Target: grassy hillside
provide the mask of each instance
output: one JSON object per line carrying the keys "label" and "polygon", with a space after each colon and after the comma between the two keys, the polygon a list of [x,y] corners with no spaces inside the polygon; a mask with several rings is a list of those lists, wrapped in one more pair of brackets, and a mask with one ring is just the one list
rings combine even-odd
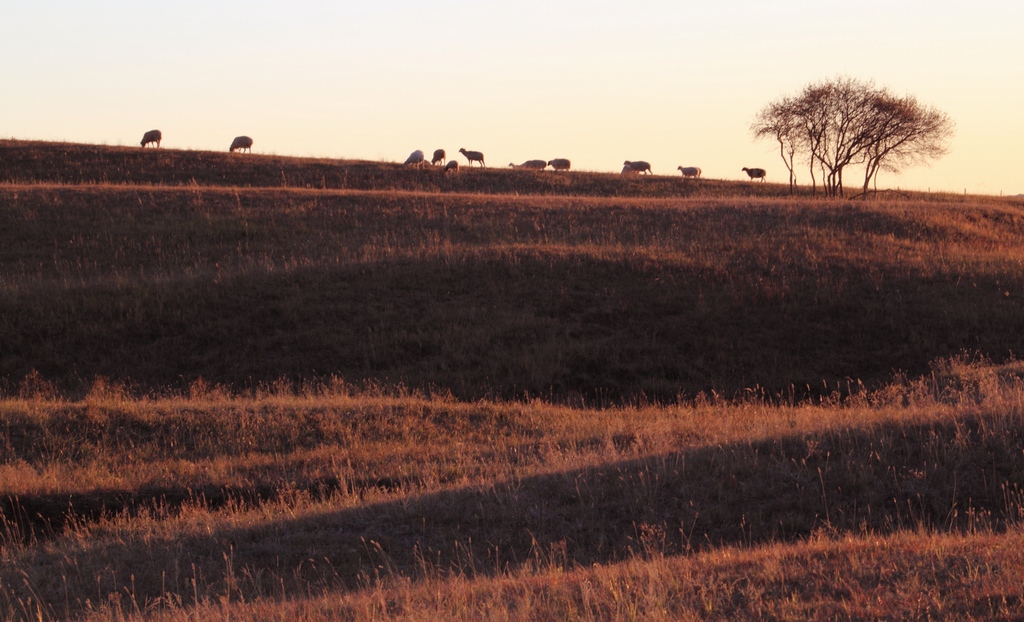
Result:
{"label": "grassy hillside", "polygon": [[[843,404],[775,406],[756,400],[590,410],[529,403],[460,402],[422,396],[358,392],[342,385],[309,387],[301,393],[280,389],[244,398],[198,385],[187,395],[139,400],[101,384],[79,403],[53,399],[41,383],[35,395],[0,401],[0,460],[4,485],[0,538],[0,612],[48,616],[190,609],[256,602],[220,614],[264,618],[283,601],[290,609],[354,611],[470,619],[483,606],[536,611],[528,617],[561,618],[564,607],[580,607],[599,620],[603,610],[628,618],[628,602],[649,610],[757,618],[757,611],[809,612],[831,600],[833,615],[972,615],[1021,614],[1018,525],[1024,510],[1024,366],[953,361],[936,367],[926,381],[900,382]],[[784,543],[792,563],[766,563]],[[883,536],[909,531],[921,536],[886,544]]]}
{"label": "grassy hillside", "polygon": [[[654,557],[598,566],[520,572],[492,578],[467,573],[448,578],[431,577],[417,582],[390,576],[370,589],[352,593],[332,593],[316,598],[280,603],[267,599],[244,603],[224,601],[199,606],[199,615],[220,619],[278,621],[337,619],[370,620],[593,620],[834,620],[924,619],[1013,620],[1021,613],[1024,539],[1018,530],[1007,534],[973,534],[963,537],[910,532],[883,538],[818,538],[801,545],[780,544],[754,548],[731,547],[689,556]],[[160,617],[166,620],[192,620],[193,610],[181,608]]]}
{"label": "grassy hillside", "polygon": [[278,619],[509,619],[1018,618],[1024,615],[1020,560],[1024,486],[1024,347],[1024,203],[1016,198],[889,194],[866,201],[789,197],[781,185],[474,169],[452,178],[390,164],[0,141],[0,618],[13,619],[160,617]]}
{"label": "grassy hillside", "polygon": [[[967,350],[1001,360],[1024,349],[1024,210],[1019,203],[994,199],[851,202],[779,197],[650,198],[186,186],[8,184],[0,186],[0,314],[0,376],[12,391],[32,369],[70,391],[84,391],[97,375],[133,384],[144,390],[186,386],[196,378],[240,388],[273,381],[340,378],[445,389],[463,398],[542,396],[555,399],[666,399],[708,391],[730,394],[758,385],[771,393],[829,390],[839,381],[885,382],[894,371],[922,374],[930,361]],[[77,147],[67,151],[97,178],[92,152],[108,157],[190,157],[211,175],[246,176],[249,159],[240,155]],[[514,171],[465,171],[461,178],[500,190],[526,179]],[[580,185],[600,194],[607,183],[647,183],[579,173]],[[54,158],[61,146],[35,146],[38,159]],[[392,168],[396,174],[428,178],[435,173]],[[649,181],[685,187],[680,178]],[[728,185],[745,193],[753,183]],[[558,177],[531,173],[530,180]]]}

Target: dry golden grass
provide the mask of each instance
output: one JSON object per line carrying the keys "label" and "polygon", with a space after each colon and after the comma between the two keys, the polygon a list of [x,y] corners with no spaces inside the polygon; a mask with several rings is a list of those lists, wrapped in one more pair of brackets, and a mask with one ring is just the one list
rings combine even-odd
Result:
{"label": "dry golden grass", "polygon": [[1024,205],[1019,200],[915,194],[867,202],[788,197],[772,184],[486,170],[451,178],[389,164],[0,141],[0,618],[380,619],[923,618],[1002,619],[1022,617],[1020,524],[1024,500],[1024,365],[1011,356],[1024,348]]}
{"label": "dry golden grass", "polygon": [[67,391],[83,394],[96,376],[111,377],[148,391],[184,387],[198,378],[239,389],[279,380],[320,380],[330,377],[446,390],[461,398],[540,396],[555,400],[624,401],[714,391],[729,395],[757,385],[771,393],[816,392],[820,382],[883,382],[896,370],[922,374],[930,361],[971,350],[1001,360],[1024,349],[1024,211],[997,200],[967,206],[934,202],[824,203],[802,199],[636,199],[529,197],[389,192],[133,187],[64,187],[39,185],[0,187],[6,242],[0,264],[0,322],[8,338],[0,347],[0,375],[14,392],[19,379],[35,370]]}
{"label": "dry golden grass", "polygon": [[[954,611],[1021,611],[1013,578],[988,584],[986,601],[968,601],[974,582],[948,590],[958,571],[941,571],[945,547],[966,547],[967,564],[1015,564],[1012,541],[987,562],[978,543],[1013,537],[1024,511],[1024,365],[947,361],[922,381],[902,382],[846,402],[773,405],[757,399],[592,410],[533,403],[464,402],[413,395],[363,394],[342,386],[312,386],[298,393],[280,388],[248,397],[200,387],[189,396],[137,399],[104,385],[80,402],[30,396],[0,402],[5,491],[0,606],[15,617],[39,606],[47,618],[88,613],[112,617],[135,610],[185,615],[196,605],[215,611],[229,602],[255,602],[252,617],[266,617],[278,601],[325,599],[286,605],[276,616],[334,608],[372,617],[382,602],[399,603],[391,613],[423,618],[438,608],[457,617],[522,606],[540,618],[559,619],[588,582],[646,573],[651,584],[622,601],[605,589],[579,615],[629,617],[630,606],[700,614],[694,595],[656,605],[655,600],[700,580],[695,569],[721,566],[722,583],[706,582],[708,604],[730,616],[808,611],[849,589],[828,611],[850,616],[935,611],[938,593]],[[857,570],[865,576],[831,589],[826,584],[883,536],[906,531],[937,534],[919,557],[933,568],[895,586],[869,581],[876,561]],[[730,582],[778,554],[819,560],[821,547],[835,551],[838,566],[793,603],[790,597],[805,575],[768,568],[736,597]],[[888,564],[906,565],[901,552],[916,545],[899,543],[870,553]],[[545,594],[552,577],[568,573],[556,594]],[[872,601],[887,589],[891,603]],[[681,578],[664,569],[690,568]],[[963,533],[982,540],[957,543]],[[452,597],[430,601],[439,590]]]}
{"label": "dry golden grass", "polygon": [[356,592],[280,602],[269,598],[245,604],[224,600],[200,606],[196,611],[183,607],[154,616],[161,620],[190,620],[196,617],[238,620],[482,620],[852,620],[911,619],[1008,620],[1020,617],[1024,598],[1024,536],[1018,528],[1002,534],[978,533],[963,537],[910,531],[887,537],[849,535],[838,538],[818,536],[799,544],[778,544],[749,548],[730,547],[686,557],[655,556],[607,565],[566,570],[550,563],[497,577],[477,576],[470,572],[449,578],[430,577],[418,583],[402,577],[388,577],[367,589]]}

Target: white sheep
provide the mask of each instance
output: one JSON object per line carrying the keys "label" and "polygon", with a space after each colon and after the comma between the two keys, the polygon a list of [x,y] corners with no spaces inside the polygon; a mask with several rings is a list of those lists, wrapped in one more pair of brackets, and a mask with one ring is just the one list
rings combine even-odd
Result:
{"label": "white sheep", "polygon": [[762,182],[765,180],[766,174],[766,170],[759,168],[751,168],[743,167],[742,170],[747,173],[751,180],[758,179]]}
{"label": "white sheep", "polygon": [[446,159],[446,153],[444,149],[437,149],[433,152],[433,156],[431,161],[431,165],[444,164]]}
{"label": "white sheep", "polygon": [[557,158],[552,160],[547,163],[548,165],[553,167],[554,170],[569,170],[571,165],[570,159],[561,158]]}
{"label": "white sheep", "polygon": [[515,169],[542,170],[547,167],[547,162],[540,160],[529,160],[517,165],[511,162],[509,166]]}
{"label": "white sheep", "polygon": [[630,167],[633,171],[637,173],[641,173],[652,174],[651,168],[650,164],[644,161],[625,161],[624,166]]}
{"label": "white sheep", "polygon": [[683,177],[694,177],[699,178],[702,172],[699,167],[687,167],[679,166],[678,169],[681,173]]}
{"label": "white sheep", "polygon": [[425,160],[425,153],[421,150],[416,150],[410,154],[403,164],[406,166],[422,166]]}
{"label": "white sheep", "polygon": [[159,149],[162,138],[162,134],[160,130],[152,130],[144,133],[140,144],[144,149],[149,144],[156,143],[156,147]]}
{"label": "white sheep", "polygon": [[253,143],[253,139],[247,136],[239,136],[234,138],[228,151],[232,153],[237,150],[243,150],[251,153],[251,147]]}
{"label": "white sheep", "polygon": [[474,161],[480,162],[482,168],[485,166],[484,160],[484,156],[482,152],[474,151],[468,151],[463,148],[460,148],[459,152],[460,151],[468,160],[470,167]]}

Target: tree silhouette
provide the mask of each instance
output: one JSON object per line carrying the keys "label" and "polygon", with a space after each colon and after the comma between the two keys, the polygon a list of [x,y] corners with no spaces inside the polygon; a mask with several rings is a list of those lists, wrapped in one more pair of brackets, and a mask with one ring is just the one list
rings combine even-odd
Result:
{"label": "tree silhouette", "polygon": [[794,161],[798,153],[803,153],[808,165],[814,194],[817,188],[815,170],[820,168],[825,195],[844,195],[844,170],[851,164],[865,164],[864,192],[881,170],[899,171],[903,166],[939,157],[947,152],[946,143],[953,134],[953,125],[948,116],[936,109],[920,103],[912,96],[899,97],[870,83],[843,77],[807,85],[799,95],[771,102],[759,112],[750,128],[756,138],[773,138],[779,143],[781,156],[790,174],[791,193],[795,184]]}

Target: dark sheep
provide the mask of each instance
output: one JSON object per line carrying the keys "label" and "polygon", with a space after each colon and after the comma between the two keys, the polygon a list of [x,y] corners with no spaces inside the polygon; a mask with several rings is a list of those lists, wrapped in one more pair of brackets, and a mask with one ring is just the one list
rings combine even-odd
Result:
{"label": "dark sheep", "polygon": [[745,167],[741,169],[747,173],[751,180],[758,179],[762,182],[765,180],[766,174],[766,170],[759,168],[749,168]]}
{"label": "dark sheep", "polygon": [[152,130],[144,133],[140,144],[144,149],[149,144],[155,143],[157,148],[159,149],[162,138],[162,134],[160,130]]}
{"label": "dark sheep", "polygon": [[232,153],[237,150],[243,150],[251,153],[251,147],[253,143],[253,139],[247,136],[239,136],[234,138],[228,151]]}
{"label": "dark sheep", "polygon": [[631,168],[633,172],[640,173],[652,174],[651,166],[648,162],[642,161],[625,161],[623,166],[627,166]]}

